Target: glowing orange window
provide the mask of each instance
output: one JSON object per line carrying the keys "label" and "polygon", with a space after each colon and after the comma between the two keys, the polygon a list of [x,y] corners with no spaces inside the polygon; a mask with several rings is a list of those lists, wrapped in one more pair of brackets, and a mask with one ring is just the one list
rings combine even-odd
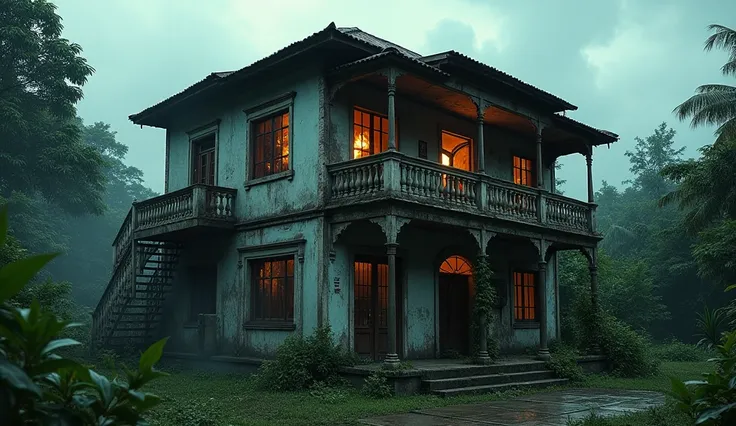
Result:
{"label": "glowing orange window", "polygon": [[257,321],[278,321],[291,322],[294,318],[294,261],[293,256],[256,260],[252,261],[251,319]]}
{"label": "glowing orange window", "polygon": [[514,319],[517,321],[533,321],[537,319],[536,314],[536,274],[532,272],[513,272],[514,294]]}
{"label": "glowing orange window", "polygon": [[519,184],[517,185],[533,186],[533,164],[532,160],[516,156],[513,156],[513,175],[514,183]]}
{"label": "glowing orange window", "polygon": [[357,108],[354,108],[353,127],[353,144],[352,155],[354,159],[360,158],[388,150],[388,118],[383,115]]}

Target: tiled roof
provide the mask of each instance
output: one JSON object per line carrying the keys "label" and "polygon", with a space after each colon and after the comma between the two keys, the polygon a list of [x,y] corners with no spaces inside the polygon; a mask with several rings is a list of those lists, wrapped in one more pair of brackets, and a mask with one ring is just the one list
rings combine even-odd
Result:
{"label": "tiled roof", "polygon": [[422,57],[422,60],[431,64],[436,63],[452,58],[458,58],[464,61],[471,63],[480,69],[490,74],[498,80],[513,84],[529,91],[534,95],[541,95],[558,104],[566,110],[577,110],[576,106],[550,93],[538,88],[496,68],[488,65],[456,51],[449,51],[441,53]]}
{"label": "tiled roof", "polygon": [[371,62],[386,57],[393,56],[432,72],[436,73],[445,77],[451,76],[437,67],[432,66],[416,58],[408,56],[393,46],[385,48],[379,53],[344,64],[339,66],[334,69],[336,71],[356,66],[365,63]]}
{"label": "tiled roof", "polygon": [[404,55],[409,57],[418,59],[423,56],[419,54],[389,41],[385,40],[363,31],[356,27],[339,27],[337,30],[352,37],[383,49],[391,47],[395,48]]}
{"label": "tiled roof", "polygon": [[602,143],[611,143],[616,141],[619,139],[619,135],[609,131],[595,128],[566,116],[556,114],[553,116],[553,120],[573,125],[574,126],[581,127],[589,131],[595,132],[600,134],[605,139]]}

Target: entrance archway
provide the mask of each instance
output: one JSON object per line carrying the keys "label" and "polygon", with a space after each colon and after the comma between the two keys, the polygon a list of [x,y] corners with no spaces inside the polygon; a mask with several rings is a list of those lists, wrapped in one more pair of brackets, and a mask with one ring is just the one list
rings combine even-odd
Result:
{"label": "entrance archway", "polygon": [[441,264],[439,270],[439,283],[438,287],[439,307],[439,341],[441,353],[446,355],[452,353],[457,353],[461,355],[468,355],[469,351],[471,308],[472,274],[472,265],[468,259],[458,255],[453,255],[446,258]]}

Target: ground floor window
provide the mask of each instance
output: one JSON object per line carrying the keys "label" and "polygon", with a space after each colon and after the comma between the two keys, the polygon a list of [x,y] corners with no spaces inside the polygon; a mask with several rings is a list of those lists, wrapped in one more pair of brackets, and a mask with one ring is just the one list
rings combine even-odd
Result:
{"label": "ground floor window", "polygon": [[252,281],[251,294],[251,320],[258,321],[276,321],[293,322],[294,316],[294,256],[289,256],[251,260]]}
{"label": "ground floor window", "polygon": [[514,298],[514,319],[517,321],[537,321],[536,304],[536,273],[532,272],[520,272],[513,272]]}

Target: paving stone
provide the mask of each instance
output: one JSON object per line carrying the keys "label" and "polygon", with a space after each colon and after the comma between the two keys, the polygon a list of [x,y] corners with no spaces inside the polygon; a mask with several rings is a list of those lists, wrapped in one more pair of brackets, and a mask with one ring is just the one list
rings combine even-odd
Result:
{"label": "paving stone", "polygon": [[494,401],[420,410],[408,413],[362,420],[363,424],[379,426],[419,425],[438,426],[442,425],[453,426],[483,425],[514,426],[562,426],[567,425],[568,420],[579,420],[587,417],[594,413],[602,417],[609,417],[643,411],[664,403],[664,395],[658,392],[644,391],[589,389],[568,389],[562,391],[534,394],[502,401]]}

